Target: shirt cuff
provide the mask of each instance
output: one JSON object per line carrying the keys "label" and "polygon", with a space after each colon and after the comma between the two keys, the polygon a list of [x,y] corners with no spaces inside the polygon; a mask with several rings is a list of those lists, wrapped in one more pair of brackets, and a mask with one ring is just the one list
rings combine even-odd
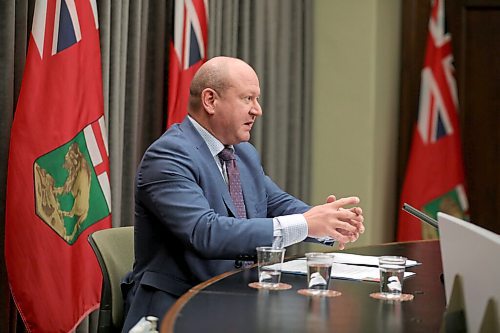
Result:
{"label": "shirt cuff", "polygon": [[307,237],[308,232],[308,228],[306,220],[302,214],[294,214],[292,215],[282,216],[273,218],[273,222],[274,230],[273,234],[275,238],[275,243],[278,243],[279,237],[281,237],[281,247],[286,247],[302,241]]}

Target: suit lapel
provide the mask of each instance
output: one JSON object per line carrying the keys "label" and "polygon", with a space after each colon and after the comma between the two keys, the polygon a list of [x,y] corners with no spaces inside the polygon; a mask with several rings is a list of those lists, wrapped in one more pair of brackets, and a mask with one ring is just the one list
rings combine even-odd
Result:
{"label": "suit lapel", "polygon": [[[228,187],[222,176],[214,159],[204,140],[193,125],[190,120],[186,117],[180,125],[180,129],[185,133],[186,139],[192,143],[194,149],[199,151],[201,158],[200,164],[204,164],[212,175],[213,179],[218,179],[216,185],[222,195],[222,198],[227,209],[231,212],[233,216],[237,216],[237,211],[230,195]],[[245,190],[243,190],[244,199],[246,205]],[[237,163],[242,164],[238,158]],[[243,183],[241,187],[245,187]]]}

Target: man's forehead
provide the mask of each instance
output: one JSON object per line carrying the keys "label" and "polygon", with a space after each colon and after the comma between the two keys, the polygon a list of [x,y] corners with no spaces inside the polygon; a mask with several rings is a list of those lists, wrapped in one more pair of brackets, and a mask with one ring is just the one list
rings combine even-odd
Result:
{"label": "man's forehead", "polygon": [[230,85],[227,89],[230,90],[234,92],[239,95],[249,95],[256,96],[260,95],[260,88],[258,85],[252,84],[239,84],[234,85]]}
{"label": "man's forehead", "polygon": [[250,73],[248,72],[240,75],[237,73],[233,73],[233,75],[231,75],[231,79],[229,81],[229,87],[241,90],[248,90],[260,92],[260,88],[259,81],[257,77],[254,73]]}

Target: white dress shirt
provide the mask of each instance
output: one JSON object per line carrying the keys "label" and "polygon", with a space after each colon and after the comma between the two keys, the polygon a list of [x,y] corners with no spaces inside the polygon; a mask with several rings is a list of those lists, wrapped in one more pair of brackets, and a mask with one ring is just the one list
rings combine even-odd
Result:
{"label": "white dress shirt", "polygon": [[[291,215],[281,216],[273,218],[273,237],[274,235],[273,247],[280,248],[286,247],[302,241],[307,237],[308,231],[307,222],[302,214],[293,214]],[[224,166],[220,161],[218,154],[226,147],[220,141],[198,123],[192,117],[188,116],[189,119],[199,133],[207,145],[226,183],[227,183],[227,174]],[[229,147],[234,149],[232,146]]]}

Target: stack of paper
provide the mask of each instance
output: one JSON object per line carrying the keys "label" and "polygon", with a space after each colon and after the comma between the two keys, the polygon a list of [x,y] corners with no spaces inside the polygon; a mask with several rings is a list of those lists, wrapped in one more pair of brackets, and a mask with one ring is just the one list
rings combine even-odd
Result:
{"label": "stack of paper", "polygon": [[[378,266],[378,257],[374,256],[368,256],[343,253],[335,253],[334,258],[334,263],[332,267],[331,277],[334,278],[373,281],[379,281],[380,274]],[[301,274],[305,275],[307,272],[307,267],[305,258],[302,258],[290,261],[283,263],[282,268],[283,273]],[[410,267],[421,264],[414,260],[407,260],[406,267]],[[415,273],[406,271],[405,274],[405,278],[416,274]]]}
{"label": "stack of paper", "polygon": [[[379,256],[374,256],[360,255],[345,253],[334,253],[334,262],[339,263],[357,265],[378,266],[378,262]],[[406,261],[406,267],[411,267],[421,264],[414,260],[408,259]]]}

